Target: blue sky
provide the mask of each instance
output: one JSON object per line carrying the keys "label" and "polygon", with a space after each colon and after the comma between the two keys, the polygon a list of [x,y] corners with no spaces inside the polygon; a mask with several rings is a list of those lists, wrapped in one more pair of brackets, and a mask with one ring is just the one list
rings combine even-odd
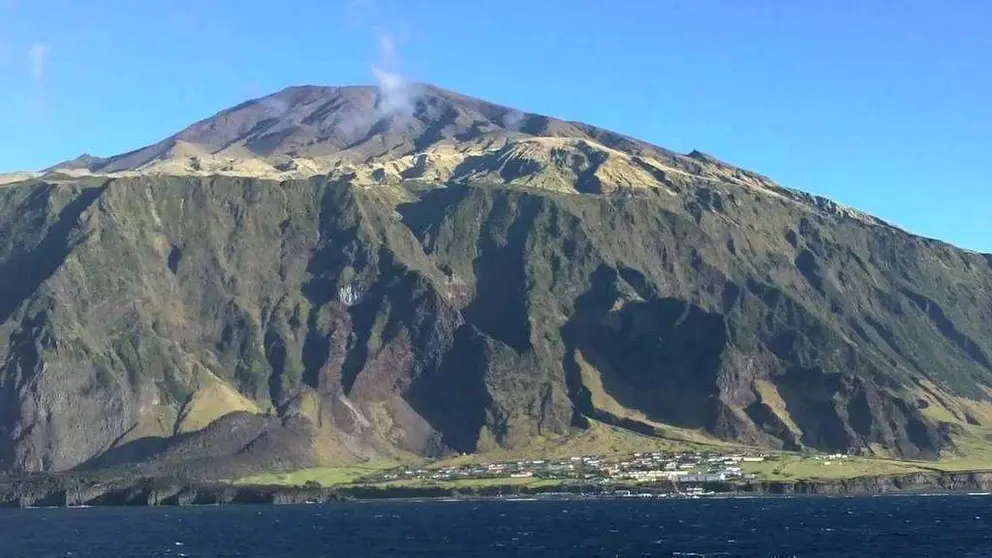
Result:
{"label": "blue sky", "polygon": [[[981,251],[992,251],[992,35],[992,2],[973,0],[835,0],[791,2],[783,0],[363,0],[274,2],[267,0],[0,0],[0,171],[40,168],[85,152],[107,156],[146,145],[233,104],[292,85],[372,83],[372,65],[488,100],[614,129],[678,151],[697,149],[765,174],[785,185],[824,195],[872,213],[913,231]],[[394,56],[383,53],[384,42],[393,44]]]}

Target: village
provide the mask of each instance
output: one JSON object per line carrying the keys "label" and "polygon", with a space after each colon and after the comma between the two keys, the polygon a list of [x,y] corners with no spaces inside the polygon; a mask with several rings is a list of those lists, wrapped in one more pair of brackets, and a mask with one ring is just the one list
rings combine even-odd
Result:
{"label": "village", "polygon": [[386,470],[362,480],[366,482],[386,483],[403,481],[440,482],[493,479],[541,479],[606,484],[614,483],[621,484],[659,482],[668,482],[692,484],[746,480],[755,476],[745,472],[744,465],[748,463],[760,463],[775,457],[756,453],[674,452],[634,453],[625,457],[578,456],[556,459],[519,460],[444,466],[436,468],[426,466],[418,468],[406,467]]}

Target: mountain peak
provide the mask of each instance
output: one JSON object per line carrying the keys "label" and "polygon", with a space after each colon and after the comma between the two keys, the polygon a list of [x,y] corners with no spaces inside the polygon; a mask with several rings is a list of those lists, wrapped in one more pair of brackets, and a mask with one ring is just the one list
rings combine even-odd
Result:
{"label": "mountain peak", "polygon": [[353,162],[362,162],[374,158],[408,155],[445,139],[463,141],[489,132],[506,133],[522,121],[519,111],[465,97],[425,84],[404,83],[386,87],[358,86],[293,86],[265,97],[245,102],[199,122],[154,145],[110,159],[94,170],[105,172],[136,170],[156,161],[178,141],[201,146],[207,154],[284,159],[333,157]]}
{"label": "mountain peak", "polygon": [[805,197],[778,186],[764,176],[729,165],[697,150],[684,156],[618,133],[585,124],[527,112],[466,96],[433,85],[384,79],[381,86],[294,86],[226,109],[150,146],[103,160],[86,155],[49,169],[71,175],[226,175],[284,180],[325,174],[367,185],[402,185],[411,178],[441,184],[456,183],[499,184],[574,193],[598,194],[633,191],[658,191],[678,195],[688,184],[721,182],[806,205],[816,205]]}
{"label": "mountain peak", "polygon": [[107,159],[81,158],[52,167],[78,174],[89,172],[103,174],[227,174],[274,178],[289,178],[328,173],[344,165],[374,165],[416,155],[456,152],[464,158],[497,152],[509,143],[538,138],[565,138],[588,145],[594,144],[632,156],[666,160],[682,157],[635,139],[587,125],[527,112],[455,93],[429,84],[386,80],[382,86],[333,86],[297,85],[226,109],[152,145]]}

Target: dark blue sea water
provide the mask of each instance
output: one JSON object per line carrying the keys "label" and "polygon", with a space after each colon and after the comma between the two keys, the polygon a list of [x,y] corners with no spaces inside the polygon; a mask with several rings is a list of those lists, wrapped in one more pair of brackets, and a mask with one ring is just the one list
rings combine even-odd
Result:
{"label": "dark blue sea water", "polygon": [[992,556],[992,498],[977,496],[906,497],[823,499],[782,499],[558,501],[448,502],[392,502],[354,503],[318,506],[241,506],[193,508],[112,508],[0,510],[0,555],[7,557],[45,556],[102,557],[125,556],[211,557],[400,556],[726,556]]}

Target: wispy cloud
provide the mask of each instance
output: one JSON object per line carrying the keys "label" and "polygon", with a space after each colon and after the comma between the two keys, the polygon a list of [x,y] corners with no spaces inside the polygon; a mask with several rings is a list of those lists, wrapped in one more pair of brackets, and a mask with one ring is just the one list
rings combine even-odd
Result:
{"label": "wispy cloud", "polygon": [[44,78],[47,69],[48,61],[51,51],[50,46],[44,42],[35,42],[28,50],[27,54],[31,67],[31,75],[33,79],[40,80]]}
{"label": "wispy cloud", "polygon": [[400,72],[400,62],[396,36],[381,28],[377,28],[378,48],[378,61],[370,68],[379,88],[378,117],[413,114],[417,99],[421,92],[417,84],[411,83]]}
{"label": "wispy cloud", "polygon": [[509,130],[519,130],[527,116],[523,112],[513,109],[502,115],[502,125]]}
{"label": "wispy cloud", "polygon": [[385,71],[373,66],[372,72],[378,84],[380,97],[377,107],[378,118],[396,115],[409,115],[413,113],[419,93],[417,85],[408,82],[399,74]]}
{"label": "wispy cloud", "polygon": [[383,119],[409,117],[413,115],[422,92],[421,87],[405,78],[401,70],[400,48],[404,38],[392,31],[393,27],[385,23],[391,19],[387,17],[388,2],[384,0],[349,0],[347,7],[347,16],[353,26],[373,35],[376,54],[370,70],[378,88],[374,109],[369,112],[357,112],[350,114],[337,123],[337,128],[346,134],[360,135],[367,133],[371,126]]}
{"label": "wispy cloud", "polygon": [[380,56],[387,64],[392,65],[397,62],[397,52],[396,41],[393,35],[380,28],[377,30],[379,45],[379,52]]}

